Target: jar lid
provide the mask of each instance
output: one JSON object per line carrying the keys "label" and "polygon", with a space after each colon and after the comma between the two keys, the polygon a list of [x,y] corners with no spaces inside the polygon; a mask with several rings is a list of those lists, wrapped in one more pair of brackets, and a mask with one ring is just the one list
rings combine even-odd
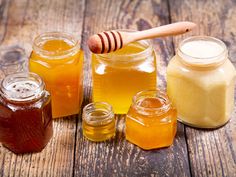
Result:
{"label": "jar lid", "polygon": [[15,65],[21,63],[22,63],[26,60],[26,56],[25,51],[24,49],[16,45],[17,46],[11,46],[3,48],[0,49],[0,62],[1,60],[0,65],[2,66]]}
{"label": "jar lid", "polygon": [[222,63],[226,60],[228,53],[227,49],[224,43],[220,40],[213,37],[205,36],[195,36],[186,39],[181,42],[178,49],[177,54],[181,57],[181,61],[182,61],[186,64],[194,66],[198,66],[205,67],[211,66],[218,65]]}
{"label": "jar lid", "polygon": [[44,83],[40,77],[37,74],[33,73],[17,73],[15,74],[11,74],[4,78],[1,84],[0,94],[5,98],[10,101],[21,102],[31,101],[40,98],[44,92]]}

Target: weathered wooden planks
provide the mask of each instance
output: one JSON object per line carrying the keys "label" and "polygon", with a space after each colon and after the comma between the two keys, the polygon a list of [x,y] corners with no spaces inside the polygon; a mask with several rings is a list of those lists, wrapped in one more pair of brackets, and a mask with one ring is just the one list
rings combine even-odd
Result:
{"label": "weathered wooden planks", "polygon": [[[70,32],[75,34],[79,38],[81,37],[84,9],[84,1],[64,0],[60,1],[52,0],[43,1],[39,0],[35,1],[21,0],[22,1],[17,0],[13,1],[1,1],[0,12],[0,39],[1,45],[7,46],[16,44],[26,48],[28,56],[31,49],[31,45],[34,37],[39,34],[46,31],[55,31],[57,30]],[[53,138],[47,146],[41,153],[22,155],[17,156],[12,153],[1,146],[0,147],[0,176],[48,176],[73,176],[74,154],[75,137],[76,127],[76,116],[72,116],[67,118],[54,121],[54,134]]]}
{"label": "weathered wooden planks", "polygon": [[[188,163],[188,158],[184,132],[184,127],[179,124],[178,131],[174,145],[169,148],[152,151],[144,151],[137,147],[129,143],[125,140],[124,127],[125,116],[121,115],[116,117],[118,130],[115,139],[104,143],[93,143],[86,140],[82,135],[81,124],[81,120],[79,120],[76,142],[75,165],[75,176],[148,176],[152,175],[159,176],[189,176],[190,174]],[[91,86],[90,55],[86,47],[86,41],[89,35],[105,30],[126,28],[131,29],[143,29],[169,23],[169,16],[167,2],[165,1],[153,1],[149,0],[145,1],[125,1],[118,1],[114,0],[104,1],[96,1],[88,0],[86,4],[85,17],[82,43],[86,52],[86,64],[85,69],[86,73],[85,82],[85,98],[84,103],[91,101]],[[172,42],[171,38],[166,38],[164,39],[159,39],[154,41],[154,46],[159,56],[158,64],[159,72],[159,77],[158,82],[160,87],[164,89],[165,83],[165,70],[168,58],[173,54]]]}
{"label": "weathered wooden planks", "polygon": [[[217,130],[211,131],[206,131],[194,129],[186,127],[186,132],[190,162],[191,172],[193,176],[236,176],[236,112],[234,111],[231,121],[225,126]],[[185,20],[190,20],[197,23],[199,27],[194,33],[196,35],[208,35],[216,37],[224,41],[228,47],[231,61],[235,63],[236,61],[236,45],[235,47],[236,39],[236,2],[233,0],[221,0],[215,1],[211,0],[207,1],[201,0],[202,1],[193,0],[195,1],[181,0],[170,0],[171,18],[172,21]],[[179,36],[174,42],[176,47],[181,38]]]}

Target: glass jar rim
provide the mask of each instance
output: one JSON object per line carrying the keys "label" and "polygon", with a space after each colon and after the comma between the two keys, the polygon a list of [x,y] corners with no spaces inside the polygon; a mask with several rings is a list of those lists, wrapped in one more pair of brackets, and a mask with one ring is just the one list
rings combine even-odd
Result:
{"label": "glass jar rim", "polygon": [[[1,47],[0,50],[0,57],[5,57],[1,55],[6,55],[7,53],[16,52],[21,55],[18,57],[20,58],[16,58],[18,59],[13,61],[14,62],[7,60],[5,61],[0,63],[0,66],[5,67],[12,65],[17,65],[23,63],[27,60],[26,54],[24,49],[17,45],[12,45],[14,46]],[[0,59],[1,61],[2,59],[2,58]]]}
{"label": "glass jar rim", "polygon": [[[7,100],[15,102],[30,102],[39,98],[41,98],[44,93],[45,85],[41,77],[35,73],[31,72],[19,72],[21,73],[16,73],[8,75],[1,81],[0,95],[7,99]],[[10,90],[6,87],[13,83],[22,79],[29,80],[31,79],[29,78],[33,78],[35,83],[36,82],[38,83],[37,88],[25,97],[19,97],[22,95],[12,95],[12,90]],[[32,82],[32,79],[31,80]]]}
{"label": "glass jar rim", "polygon": [[[83,109],[83,115],[85,116],[82,116],[83,120],[85,120],[86,122],[90,121],[88,122],[104,122],[111,119],[111,115],[113,117],[114,115],[112,106],[109,103],[105,102],[94,102],[87,104]],[[100,110],[101,109],[97,109],[96,106],[103,106],[105,109],[102,110],[105,110],[106,109],[106,114],[104,115],[98,115],[100,116],[95,115],[91,115],[90,113],[96,110]],[[91,120],[91,118],[95,118],[99,117],[99,120],[96,119],[96,121],[92,121],[87,119],[87,117],[88,115]]]}
{"label": "glass jar rim", "polygon": [[[34,39],[33,46],[33,50],[40,55],[41,55],[48,59],[63,59],[67,57],[73,53],[77,52],[80,48],[80,43],[78,39],[72,34],[66,32],[54,31],[52,32],[45,32],[39,35]],[[73,47],[67,50],[63,51],[49,51],[44,49],[39,45],[43,39],[44,40],[47,41],[53,39],[61,39],[73,42]]]}
{"label": "glass jar rim", "polygon": [[[94,55],[99,57],[99,59],[102,59],[107,61],[111,61],[111,57],[112,58],[114,59],[113,62],[117,61],[124,62],[128,62],[127,58],[132,58],[132,61],[136,61],[140,59],[141,58],[151,55],[153,51],[153,48],[151,44],[150,40],[140,40],[136,42],[143,46],[145,45],[147,46],[143,51],[131,54],[117,55],[111,55],[113,52],[101,54],[94,54]],[[117,29],[119,30],[114,30],[116,31],[133,32],[137,32],[137,30]]]}
{"label": "glass jar rim", "polygon": [[[182,62],[187,65],[199,67],[204,67],[217,66],[223,63],[226,59],[228,55],[228,53],[227,48],[224,42],[214,37],[208,36],[191,36],[193,37],[189,37],[180,42],[176,52],[180,57]],[[222,52],[216,55],[208,57],[196,57],[185,53],[181,48],[182,46],[188,42],[194,41],[196,40],[202,40],[214,42],[221,46],[223,50]],[[205,61],[207,62],[202,62]]]}
{"label": "glass jar rim", "polygon": [[[133,105],[139,110],[148,111],[168,111],[170,109],[171,105],[171,103],[169,99],[167,94],[162,91],[161,91],[158,89],[154,90],[144,90],[139,92],[135,94],[132,100]],[[148,96],[144,98],[160,98],[165,100],[165,104],[160,107],[154,107],[150,108],[139,105],[138,102],[142,96]],[[150,95],[155,95],[153,96]]]}

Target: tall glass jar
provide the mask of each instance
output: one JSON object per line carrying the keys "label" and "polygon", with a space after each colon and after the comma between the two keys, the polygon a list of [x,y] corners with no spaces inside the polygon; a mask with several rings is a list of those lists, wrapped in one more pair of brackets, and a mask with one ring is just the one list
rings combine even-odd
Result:
{"label": "tall glass jar", "polygon": [[156,89],[156,77],[157,73],[156,68],[156,56],[154,51],[151,45],[146,39],[142,41],[134,42],[123,48],[114,52],[105,54],[92,54],[92,66],[93,88],[93,101],[96,102],[105,101],[112,105],[113,109],[116,114],[126,114],[132,101],[133,95],[139,91],[147,89]]}
{"label": "tall glass jar", "polygon": [[80,44],[78,40],[70,34],[59,32],[49,32],[40,35],[35,38],[29,64],[30,71],[34,72],[38,74],[44,79],[46,86],[47,90],[51,92],[52,98],[52,104],[53,118],[56,118],[69,115],[76,114],[79,112],[82,100],[83,62],[83,53],[80,49]]}
{"label": "tall glass jar", "polygon": [[11,74],[4,78],[1,84],[0,95],[0,142],[6,147],[12,151],[16,153],[21,153],[38,152],[42,150],[46,145],[49,141],[52,135],[52,121],[51,98],[49,92],[45,91],[44,83],[41,78],[37,75],[33,73],[18,73],[16,74]]}
{"label": "tall glass jar", "polygon": [[228,58],[228,52],[224,43],[216,38],[205,36],[196,36],[184,40],[180,44],[176,54],[169,63],[167,70],[167,88],[169,96],[171,99],[178,112],[178,119],[182,122],[193,127],[204,128],[216,128],[225,124],[229,119],[234,106],[234,97],[235,77],[236,75],[234,67]]}

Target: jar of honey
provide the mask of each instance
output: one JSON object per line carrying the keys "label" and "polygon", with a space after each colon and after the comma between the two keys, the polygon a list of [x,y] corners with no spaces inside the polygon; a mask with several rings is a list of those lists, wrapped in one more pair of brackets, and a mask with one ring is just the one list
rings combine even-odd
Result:
{"label": "jar of honey", "polygon": [[30,57],[29,66],[30,71],[34,72],[38,74],[43,78],[46,85],[46,89],[51,93],[52,97],[52,114],[54,118],[76,114],[79,112],[82,100],[83,62],[83,53],[80,49],[80,44],[76,38],[69,34],[60,32],[49,32],[40,35],[34,39],[33,50]]}
{"label": "jar of honey", "polygon": [[53,131],[52,126],[52,119],[51,100],[49,92],[45,91],[44,83],[41,78],[37,75],[33,73],[19,73],[15,74],[11,74],[4,78],[1,84],[0,95],[0,142],[7,148],[15,153],[21,153],[38,152],[42,150],[46,145],[49,141],[52,136]]}
{"label": "jar of honey", "polygon": [[126,114],[132,101],[133,95],[139,91],[147,89],[156,89],[156,77],[157,73],[156,68],[156,56],[154,51],[151,45],[146,39],[142,41],[134,42],[129,44],[121,49],[117,50],[117,51],[105,54],[93,54],[92,57],[93,96],[93,101],[96,102],[103,101],[107,102],[112,105],[116,114]]}
{"label": "jar of honey", "polygon": [[154,149],[159,148],[166,147],[170,146],[173,142],[176,133],[177,127],[177,120],[176,115],[177,117],[176,109],[172,105],[167,95],[157,90],[150,90],[146,91],[142,91],[136,94],[133,98],[133,102],[130,108],[126,117],[126,139],[132,143],[146,150]]}
{"label": "jar of honey", "polygon": [[204,128],[217,128],[227,123],[233,110],[234,104],[234,92],[236,73],[234,67],[228,58],[228,52],[224,43],[218,39],[206,36],[195,36],[184,40],[180,44],[176,54],[169,63],[167,70],[167,86],[168,94],[174,105],[178,111],[178,119],[182,122],[193,127]]}
{"label": "jar of honey", "polygon": [[83,117],[82,115],[83,120],[82,122],[83,134],[86,138],[92,141],[98,142],[107,140],[115,136],[115,120],[113,111],[112,106],[107,103],[103,102],[94,102],[96,103],[91,103],[85,106],[83,110]]}

